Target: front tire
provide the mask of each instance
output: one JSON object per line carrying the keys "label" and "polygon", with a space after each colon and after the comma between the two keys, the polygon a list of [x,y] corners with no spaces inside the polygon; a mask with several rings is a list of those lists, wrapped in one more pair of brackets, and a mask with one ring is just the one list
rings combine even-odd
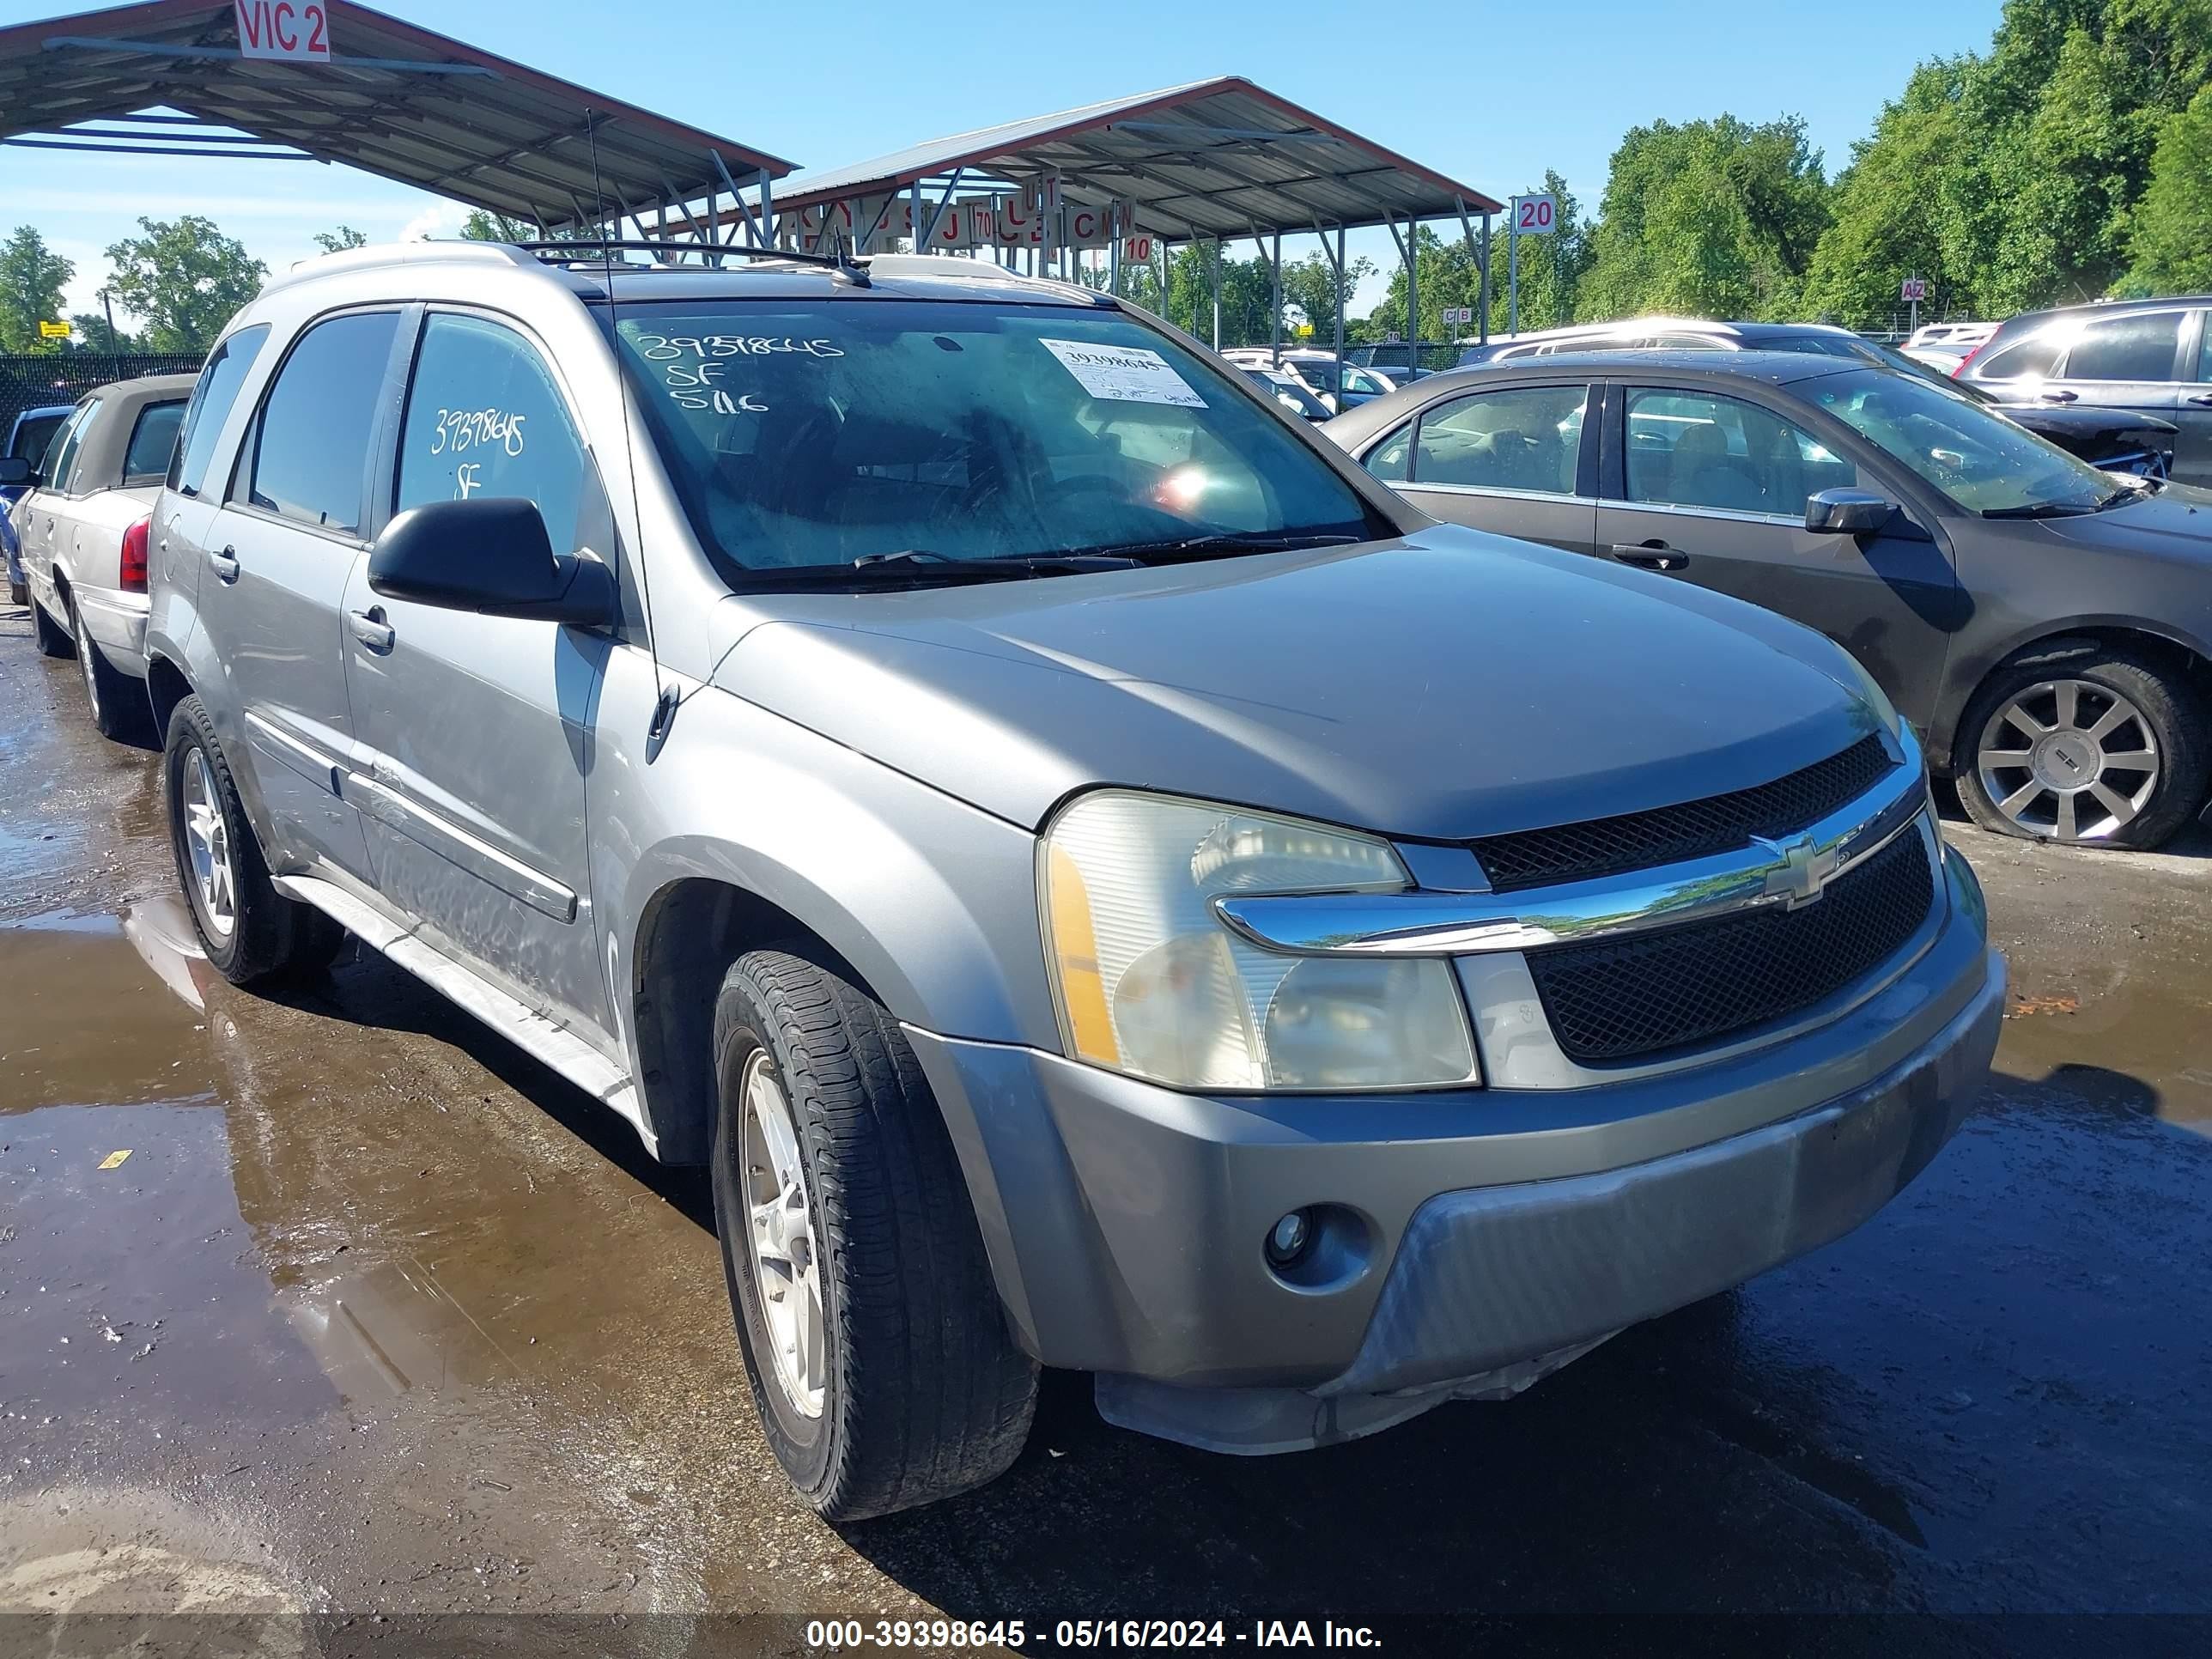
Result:
{"label": "front tire", "polygon": [[2017,837],[2141,849],[2159,847],[2184,825],[2201,800],[2212,739],[2203,704],[2189,685],[2144,659],[2116,651],[2104,657],[2000,669],[1976,696],[1961,722],[1954,770],[1963,806],[1981,827]]}
{"label": "front tire", "polygon": [[204,704],[195,696],[179,702],[169,721],[164,759],[164,791],[176,864],[194,925],[210,963],[232,984],[246,986],[281,977],[305,975],[327,966],[343,942],[343,931],[321,912],[276,892]]}
{"label": "front tire", "polygon": [[988,1483],[1011,1466],[1025,1442],[1036,1398],[1037,1369],[1011,1339],[951,1140],[909,1046],[888,1011],[827,965],[787,950],[750,951],[728,970],[717,1000],[714,1040],[720,1104],[711,1178],[726,1275],[750,1386],[769,1443],[801,1498],[829,1521],[854,1521],[934,1502]]}

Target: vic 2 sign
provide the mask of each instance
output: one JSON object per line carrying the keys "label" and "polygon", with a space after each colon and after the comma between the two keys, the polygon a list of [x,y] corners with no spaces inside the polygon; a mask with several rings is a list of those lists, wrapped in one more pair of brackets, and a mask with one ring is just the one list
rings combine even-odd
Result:
{"label": "vic 2 sign", "polygon": [[241,57],[248,58],[328,64],[331,58],[328,15],[325,0],[233,0]]}
{"label": "vic 2 sign", "polygon": [[1557,207],[1555,196],[1547,193],[1516,197],[1512,198],[1510,227],[1514,234],[1548,234],[1555,231]]}

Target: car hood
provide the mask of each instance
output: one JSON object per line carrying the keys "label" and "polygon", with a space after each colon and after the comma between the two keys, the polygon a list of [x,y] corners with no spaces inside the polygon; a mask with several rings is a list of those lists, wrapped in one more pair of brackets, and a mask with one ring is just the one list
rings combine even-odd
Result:
{"label": "car hood", "polygon": [[2179,428],[2173,422],[2136,410],[2021,404],[1992,405],[1992,410],[2032,431],[2084,439],[2118,433],[2148,433],[2163,436],[2178,434]]}
{"label": "car hood", "polygon": [[2097,513],[2030,521],[2045,535],[2067,544],[2098,550],[2147,555],[2166,561],[2212,566],[2212,489],[2171,483],[2138,501]]}
{"label": "car hood", "polygon": [[1878,724],[1856,667],[1826,640],[1767,612],[1668,580],[1456,527],[1441,526],[1382,544],[1213,561],[1204,564],[907,592],[744,597],[726,600],[717,685],[1004,818],[1036,827],[1069,794],[1093,785],[1118,785],[1250,805],[1416,838],[1448,840],[1652,808],[1766,781],[1838,751]]}

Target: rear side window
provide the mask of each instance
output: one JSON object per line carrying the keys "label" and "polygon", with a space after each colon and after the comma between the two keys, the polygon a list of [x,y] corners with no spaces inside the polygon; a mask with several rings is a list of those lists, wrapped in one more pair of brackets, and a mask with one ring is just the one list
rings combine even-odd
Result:
{"label": "rear side window", "polygon": [[574,550],[586,468],[582,447],[557,387],[535,348],[506,326],[463,315],[433,314],[423,329],[400,443],[398,506],[403,509],[438,501],[516,497],[537,502],[556,552]]}
{"label": "rear side window", "polygon": [[1408,479],[1414,425],[1409,422],[1370,453],[1363,464],[1372,476],[1385,482],[1403,483]]}
{"label": "rear side window", "polygon": [[40,471],[48,488],[67,492],[69,476],[81,447],[82,437],[100,408],[100,400],[94,398],[84,402],[56,435]]}
{"label": "rear side window", "polygon": [[1585,386],[1508,388],[1476,393],[1422,416],[1413,469],[1415,485],[1438,484],[1572,495],[1588,393]]}
{"label": "rear side window", "polygon": [[1856,465],[1831,452],[1814,436],[1763,407],[1732,398],[1697,392],[1639,389],[1630,392],[1627,410],[1627,497],[1632,501],[1801,518],[1808,496],[1823,489],[1856,485]]}
{"label": "rear side window", "polygon": [[42,459],[55,434],[69,418],[69,413],[24,417],[20,419],[12,435],[11,455],[36,464]]}
{"label": "rear side window", "polygon": [[2182,312],[2150,313],[2109,319],[2091,324],[2078,337],[2066,358],[2064,379],[2106,381],[2171,381],[2173,378]]}
{"label": "rear side window", "polygon": [[252,505],[307,526],[356,536],[362,524],[365,483],[378,397],[386,374],[398,321],[397,312],[344,314],[313,326],[301,337],[281,368],[260,412],[249,499]]}
{"label": "rear side window", "polygon": [[201,493],[215,444],[238,397],[246,374],[269,335],[269,325],[263,325],[239,331],[220,343],[205,364],[186,408],[180,440],[175,444],[169,466],[168,486],[191,496]]}
{"label": "rear side window", "polygon": [[146,404],[137,415],[125,453],[123,471],[125,484],[146,483],[162,477],[169,468],[186,406],[184,399]]}

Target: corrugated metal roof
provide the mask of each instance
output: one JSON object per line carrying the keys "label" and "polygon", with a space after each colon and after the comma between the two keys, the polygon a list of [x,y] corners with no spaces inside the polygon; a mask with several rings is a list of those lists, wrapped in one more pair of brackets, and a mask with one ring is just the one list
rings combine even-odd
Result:
{"label": "corrugated metal roof", "polygon": [[[328,0],[333,61],[327,64],[240,59],[231,0],[156,0],[0,28],[0,137],[62,131],[72,123],[164,107],[510,216],[564,227],[598,217],[589,118],[609,210],[648,210],[659,202],[727,196],[714,153],[742,186],[761,170],[780,178],[793,165],[766,152],[682,124],[345,0]],[[179,128],[167,135],[181,145],[195,136]]]}
{"label": "corrugated metal roof", "polygon": [[882,196],[963,167],[980,177],[1018,181],[1057,173],[1066,199],[1097,205],[1117,199],[1134,201],[1139,226],[1168,236],[1231,236],[1378,224],[1387,220],[1502,210],[1495,199],[1347,131],[1243,78],[1228,76],[933,140],[862,163],[804,176],[776,193],[777,210]]}

